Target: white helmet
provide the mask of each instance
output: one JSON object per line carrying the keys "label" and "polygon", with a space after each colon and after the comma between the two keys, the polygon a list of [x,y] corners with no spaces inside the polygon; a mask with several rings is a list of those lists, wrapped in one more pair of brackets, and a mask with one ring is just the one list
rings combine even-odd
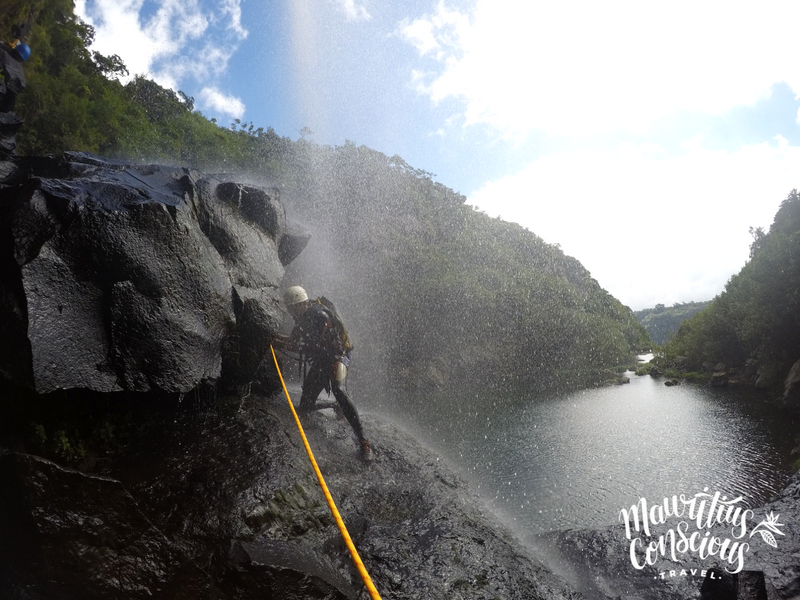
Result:
{"label": "white helmet", "polygon": [[288,306],[309,300],[306,292],[303,287],[297,286],[290,286],[284,293],[284,300],[286,305]]}

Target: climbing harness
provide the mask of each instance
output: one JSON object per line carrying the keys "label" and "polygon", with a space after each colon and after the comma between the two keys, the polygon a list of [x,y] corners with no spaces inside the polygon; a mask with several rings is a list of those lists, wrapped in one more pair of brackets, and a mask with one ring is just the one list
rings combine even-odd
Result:
{"label": "climbing harness", "polygon": [[380,600],[380,596],[371,579],[352,541],[325,482],[322,474],[317,464],[285,384],[277,359],[274,348],[270,346],[277,371],[290,408],[293,415],[304,445],[332,514],[345,543],[370,595],[373,600]]}
{"label": "climbing harness", "polygon": [[[293,356],[290,352],[279,348],[277,352],[281,352],[283,356],[298,363],[298,371],[297,375],[301,382],[305,382],[308,372],[309,359],[301,350],[296,352],[297,356]],[[337,380],[337,376],[339,365],[343,365],[349,374],[352,359],[350,349],[346,353],[332,363],[332,370],[330,374],[330,382]],[[345,390],[349,389],[347,385],[348,378],[345,375],[342,386]],[[325,388],[329,396],[331,383],[328,383]]]}

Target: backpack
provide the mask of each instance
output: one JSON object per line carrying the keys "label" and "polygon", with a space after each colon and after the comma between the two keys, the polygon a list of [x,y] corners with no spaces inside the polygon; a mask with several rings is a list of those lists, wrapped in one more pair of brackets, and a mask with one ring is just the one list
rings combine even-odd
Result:
{"label": "backpack", "polygon": [[343,322],[334,305],[330,300],[323,296],[319,296],[316,300],[316,303],[324,307],[331,315],[333,323],[337,330],[345,352],[348,352],[354,349],[354,345],[349,337]]}

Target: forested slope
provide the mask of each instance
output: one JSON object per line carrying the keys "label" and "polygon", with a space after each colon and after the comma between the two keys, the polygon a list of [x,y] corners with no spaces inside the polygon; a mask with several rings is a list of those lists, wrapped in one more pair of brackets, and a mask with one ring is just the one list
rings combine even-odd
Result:
{"label": "forested slope", "polygon": [[635,351],[649,346],[647,335],[629,310],[601,288],[580,263],[523,228],[479,213],[465,204],[465,198],[404,161],[350,142],[334,147],[279,136],[271,129],[237,122],[224,129],[194,110],[192,99],[137,76],[125,85],[114,78],[127,72],[119,57],[103,57],[88,50],[94,32],[75,18],[69,0],[18,2],[8,5],[14,19],[32,10],[37,15],[30,42],[35,52],[25,67],[29,86],[17,101],[17,112],[27,121],[19,137],[19,153],[32,155],[82,149],[110,157],[188,165],[209,172],[234,172],[239,178],[279,188],[290,216],[313,234],[312,241],[287,277],[335,300],[356,339],[358,357],[377,381],[403,386],[572,387],[591,384],[604,376],[606,369],[629,362]]}
{"label": "forested slope", "polygon": [[731,278],[723,291],[708,308],[682,324],[676,335],[664,348],[664,362],[686,370],[710,370],[718,363],[743,368],[753,377],[758,376],[759,384],[766,386],[782,383],[792,364],[800,358],[800,195],[793,189],[780,206],[768,233],[756,229],[749,260],[739,273]]}

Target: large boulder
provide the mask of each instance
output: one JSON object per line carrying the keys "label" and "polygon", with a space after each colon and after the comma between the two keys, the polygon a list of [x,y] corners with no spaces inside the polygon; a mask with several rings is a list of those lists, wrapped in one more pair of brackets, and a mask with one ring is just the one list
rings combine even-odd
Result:
{"label": "large boulder", "polygon": [[102,392],[160,390],[170,392],[187,392],[203,381],[223,379],[239,386],[250,381],[282,319],[278,287],[285,268],[278,247],[287,246],[285,214],[276,189],[264,189],[220,180],[186,168],[130,165],[107,161],[83,153],[68,153],[59,159],[36,159],[25,162],[26,184],[0,189],[0,330],[11,343],[0,350],[0,378],[7,383],[45,393],[61,389],[83,388]]}
{"label": "large boulder", "polygon": [[21,63],[13,59],[4,49],[0,47],[0,188],[14,181],[18,175],[18,169],[15,161],[16,137],[17,132],[22,125],[22,121],[13,111],[18,93],[24,89],[26,84],[23,67]]}
{"label": "large boulder", "polygon": [[0,79],[0,112],[8,112],[13,111],[16,101],[16,97],[26,86],[26,81],[23,64],[11,56],[3,47],[0,51],[0,75],[2,75],[2,79]]}

